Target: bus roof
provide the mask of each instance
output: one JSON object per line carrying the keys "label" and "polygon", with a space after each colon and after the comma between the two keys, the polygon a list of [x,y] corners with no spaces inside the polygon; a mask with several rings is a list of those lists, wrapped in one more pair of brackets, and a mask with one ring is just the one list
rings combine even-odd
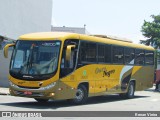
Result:
{"label": "bus roof", "polygon": [[19,37],[19,40],[62,40],[62,41],[66,39],[79,39],[83,40],[96,42],[110,44],[123,46],[137,48],[141,49],[154,50],[154,48],[150,46],[148,46],[141,44],[137,44],[129,42],[123,41],[118,40],[110,38],[104,38],[100,36],[101,37],[97,36],[92,36],[81,34],[74,33],[62,32],[38,32],[40,33],[35,33],[25,34]]}
{"label": "bus roof", "polygon": [[134,43],[132,41],[126,38],[121,38],[116,36],[106,35],[90,35],[92,36],[104,38],[107,38],[119,41],[129,42],[130,43]]}

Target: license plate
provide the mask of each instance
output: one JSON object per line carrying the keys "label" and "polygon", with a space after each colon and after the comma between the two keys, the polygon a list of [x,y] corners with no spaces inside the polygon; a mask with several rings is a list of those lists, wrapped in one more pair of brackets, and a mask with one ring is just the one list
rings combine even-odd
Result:
{"label": "license plate", "polygon": [[27,95],[32,95],[32,92],[28,91],[25,91],[24,94]]}

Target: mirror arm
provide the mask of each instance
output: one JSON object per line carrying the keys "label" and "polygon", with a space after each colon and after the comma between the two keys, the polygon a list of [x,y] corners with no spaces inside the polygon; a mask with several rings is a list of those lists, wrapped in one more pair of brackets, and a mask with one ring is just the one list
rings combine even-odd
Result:
{"label": "mirror arm", "polygon": [[74,46],[76,45],[68,45],[67,47],[66,56],[66,60],[69,61],[70,61],[71,57],[71,49],[76,47]]}
{"label": "mirror arm", "polygon": [[8,48],[14,46],[15,46],[14,42],[13,44],[8,44],[4,47],[3,51],[4,53],[4,57],[7,58],[8,58]]}

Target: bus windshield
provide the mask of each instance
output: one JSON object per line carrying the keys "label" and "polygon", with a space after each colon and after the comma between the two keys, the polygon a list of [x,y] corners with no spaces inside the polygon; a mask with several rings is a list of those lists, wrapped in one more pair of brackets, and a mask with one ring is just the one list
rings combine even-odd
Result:
{"label": "bus windshield", "polygon": [[61,41],[26,41],[22,40],[24,41],[17,41],[14,52],[13,53],[11,62],[10,73],[19,75],[23,75],[24,78],[27,77],[33,78],[34,76],[50,74],[54,73],[56,71],[58,63],[58,59],[59,55]]}

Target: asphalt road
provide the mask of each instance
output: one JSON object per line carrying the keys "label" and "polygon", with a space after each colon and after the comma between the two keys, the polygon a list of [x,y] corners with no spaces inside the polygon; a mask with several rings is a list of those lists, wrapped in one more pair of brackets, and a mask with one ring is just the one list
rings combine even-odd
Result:
{"label": "asphalt road", "polygon": [[159,92],[155,92],[153,88],[145,91],[143,91],[135,92],[135,98],[131,99],[123,99],[121,98],[117,95],[111,95],[95,97],[89,98],[88,102],[84,105],[74,105],[70,103],[67,101],[49,101],[48,103],[42,104],[35,101],[34,99],[30,98],[17,97],[5,95],[0,95],[0,111],[160,111],[160,94]]}

